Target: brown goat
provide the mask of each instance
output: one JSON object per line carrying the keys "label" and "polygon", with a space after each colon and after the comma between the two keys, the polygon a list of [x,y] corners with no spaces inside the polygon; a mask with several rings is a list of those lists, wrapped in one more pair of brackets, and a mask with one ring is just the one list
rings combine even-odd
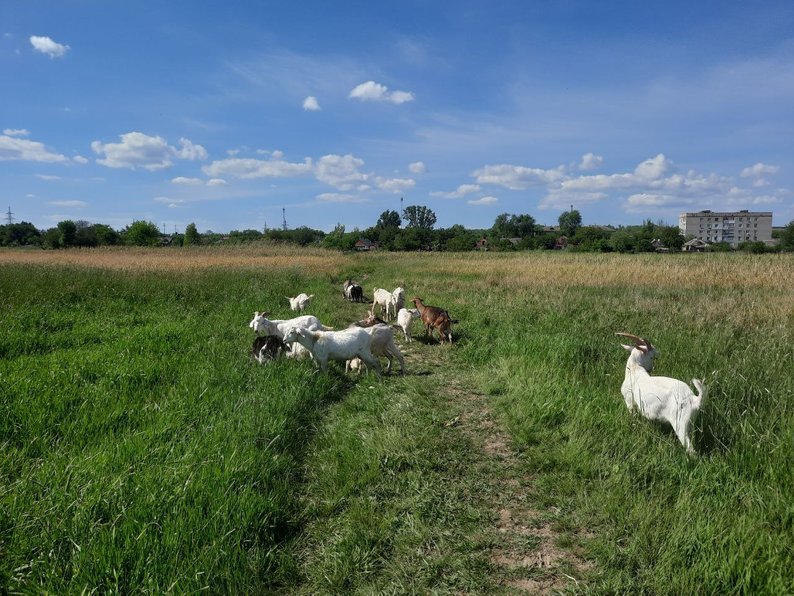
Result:
{"label": "brown goat", "polygon": [[416,308],[419,312],[422,320],[425,325],[426,337],[432,337],[434,328],[438,331],[440,343],[444,343],[446,339],[452,344],[452,337],[451,324],[458,321],[453,321],[446,310],[441,308],[424,304],[421,298],[416,297],[412,300]]}

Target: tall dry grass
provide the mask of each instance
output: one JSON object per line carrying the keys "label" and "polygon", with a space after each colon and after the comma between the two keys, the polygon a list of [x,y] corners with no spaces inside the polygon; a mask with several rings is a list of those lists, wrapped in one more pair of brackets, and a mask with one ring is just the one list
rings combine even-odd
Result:
{"label": "tall dry grass", "polygon": [[74,266],[114,270],[149,271],[192,271],[215,268],[261,268],[269,270],[304,268],[308,271],[326,273],[338,269],[346,259],[340,252],[319,249],[299,249],[275,245],[250,244],[240,246],[214,247],[163,248],[113,247],[62,250],[58,251],[0,249],[0,265],[16,263],[50,266]]}

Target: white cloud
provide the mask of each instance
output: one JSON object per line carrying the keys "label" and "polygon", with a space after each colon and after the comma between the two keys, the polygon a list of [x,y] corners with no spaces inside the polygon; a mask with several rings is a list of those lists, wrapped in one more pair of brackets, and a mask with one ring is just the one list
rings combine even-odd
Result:
{"label": "white cloud", "polygon": [[35,174],[35,178],[36,177],[43,180],[50,181],[59,180],[62,178],[59,176],[55,175]]}
{"label": "white cloud", "polygon": [[219,186],[223,186],[228,184],[225,179],[217,178],[212,178],[206,182],[207,186],[214,187]]}
{"label": "white cloud", "polygon": [[512,190],[521,190],[536,186],[552,183],[561,180],[564,176],[564,168],[560,166],[554,169],[548,169],[531,168],[520,166],[502,164],[500,165],[487,165],[473,172],[476,181],[481,184],[493,184],[505,187]]}
{"label": "white cloud", "polygon": [[343,156],[331,154],[320,158],[316,167],[315,174],[317,179],[340,190],[350,190],[364,182],[368,181],[369,176],[358,170],[365,164],[362,159],[355,157],[351,154],[347,154]]}
{"label": "white cloud", "polygon": [[77,155],[72,158],[74,162],[81,164],[85,164],[89,163],[89,160],[83,156],[79,155]]}
{"label": "white cloud", "polygon": [[304,99],[302,106],[305,111],[317,111],[321,110],[321,108],[316,97],[312,96],[309,96]]}
{"label": "white cloud", "polygon": [[377,178],[376,181],[379,189],[395,193],[400,192],[414,188],[416,183],[413,179],[405,179],[395,178],[389,179]]}
{"label": "white cloud", "polygon": [[138,132],[131,132],[120,135],[121,142],[104,144],[99,141],[95,141],[91,143],[92,150],[105,159],[98,159],[97,163],[112,168],[124,168],[135,169],[139,167],[151,171],[165,169],[173,165],[173,160],[177,158],[191,160],[206,158],[207,154],[203,147],[183,138],[180,139],[181,148],[177,149],[167,143],[165,139],[159,136],[151,136]]}
{"label": "white cloud", "polygon": [[640,213],[650,211],[660,208],[677,207],[686,207],[695,203],[694,199],[677,196],[660,194],[646,193],[638,193],[630,196],[626,201],[625,210],[631,213]]}
{"label": "white cloud", "polygon": [[46,54],[51,58],[62,57],[70,49],[68,45],[59,44],[47,36],[35,36],[31,35],[29,39],[31,44],[36,51]]}
{"label": "white cloud", "polygon": [[426,172],[426,168],[425,164],[421,161],[410,163],[408,167],[410,172],[416,174],[421,174]]}
{"label": "white cloud", "polygon": [[325,202],[346,203],[358,203],[369,202],[366,198],[354,195],[339,193],[323,193],[316,196],[319,201]]}
{"label": "white cloud", "polygon": [[589,170],[596,169],[603,164],[603,157],[596,155],[592,153],[588,153],[583,155],[579,165],[579,169],[584,170]]}
{"label": "white cloud", "polygon": [[180,158],[188,160],[203,160],[208,157],[207,150],[202,146],[193,143],[189,140],[181,137],[179,141],[182,148],[176,153]]}
{"label": "white cloud", "polygon": [[171,184],[184,185],[199,185],[203,183],[202,179],[196,178],[191,178],[179,176],[171,179]]}
{"label": "white cloud", "polygon": [[283,151],[277,150],[275,150],[271,152],[271,157],[274,159],[278,160],[282,159],[284,155]]}
{"label": "white cloud", "polygon": [[608,194],[601,192],[562,192],[558,190],[552,190],[539,202],[539,209],[567,209],[571,204],[580,205],[598,202],[608,198]]}
{"label": "white cloud", "polygon": [[64,207],[70,207],[79,208],[88,206],[88,203],[78,200],[60,200],[56,201],[51,201],[47,203],[50,205]]}
{"label": "white cloud", "polygon": [[13,160],[58,163],[68,161],[67,157],[61,154],[50,152],[42,143],[5,135],[0,136],[0,161],[8,161]]}
{"label": "white cloud", "polygon": [[464,184],[459,186],[455,191],[445,192],[436,191],[430,193],[430,196],[453,199],[458,198],[462,198],[466,195],[481,191],[480,185],[476,184]]}
{"label": "white cloud", "polygon": [[371,80],[360,84],[350,91],[349,98],[364,101],[378,101],[399,104],[415,100],[413,93],[404,91],[389,91],[387,86],[375,82]]}
{"label": "white cloud", "polygon": [[673,166],[672,162],[666,158],[663,154],[658,154],[656,157],[647,159],[636,167],[634,172],[637,177],[649,180],[655,180],[660,178],[670,170]]}
{"label": "white cloud", "polygon": [[159,196],[152,199],[156,202],[165,204],[169,208],[178,208],[183,207],[189,202],[184,199],[177,199],[165,196]]}
{"label": "white cloud", "polygon": [[486,196],[479,199],[467,201],[467,204],[474,205],[492,205],[498,202],[498,198],[493,196]]}
{"label": "white cloud", "polygon": [[743,169],[741,173],[741,177],[756,177],[760,178],[765,175],[774,174],[780,170],[779,166],[767,165],[759,162],[752,166]]}
{"label": "white cloud", "polygon": [[313,166],[310,158],[305,158],[304,163],[292,163],[279,159],[265,160],[249,158],[230,158],[216,161],[202,168],[204,173],[214,178],[225,176],[243,179],[252,179],[270,177],[290,177],[304,175],[312,172]]}
{"label": "white cloud", "polygon": [[14,137],[25,136],[29,136],[30,132],[26,129],[13,129],[7,128],[3,130],[3,134],[9,136]]}

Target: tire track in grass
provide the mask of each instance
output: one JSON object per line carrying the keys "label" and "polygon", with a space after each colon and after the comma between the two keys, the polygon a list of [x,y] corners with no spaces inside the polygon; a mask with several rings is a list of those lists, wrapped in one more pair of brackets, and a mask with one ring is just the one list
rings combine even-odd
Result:
{"label": "tire track in grass", "polygon": [[468,388],[474,385],[457,376],[450,376],[446,382],[448,398],[460,406],[460,415],[449,424],[465,435],[480,455],[471,476],[477,479],[483,506],[491,508],[494,525],[490,530],[493,536],[490,560],[498,577],[497,582],[509,590],[534,594],[545,594],[582,587],[582,580],[592,568],[592,564],[572,549],[559,546],[564,534],[555,529],[555,520],[559,520],[563,512],[555,507],[543,512],[532,505],[533,477],[527,474],[517,454],[510,446],[510,438],[495,418],[485,395]]}
{"label": "tire track in grass", "polygon": [[[534,479],[490,408],[489,397],[476,390],[472,377],[455,358],[455,349],[419,340],[407,345],[398,338],[409,371],[405,378],[383,378],[390,387],[373,402],[367,394],[381,386],[379,380],[358,377],[362,387],[337,406],[320,437],[303,496],[308,516],[295,547],[302,579],[287,590],[293,593],[344,592],[418,592],[439,590],[460,593],[549,593],[581,587],[591,565],[563,541],[571,536],[556,528],[565,518],[559,509],[540,510],[532,505]],[[418,538],[412,538],[404,521],[415,518]],[[405,461],[405,466],[385,465],[386,460]],[[416,499],[401,491],[410,487]],[[436,515],[426,507],[438,507]],[[410,414],[410,422],[401,418]]]}

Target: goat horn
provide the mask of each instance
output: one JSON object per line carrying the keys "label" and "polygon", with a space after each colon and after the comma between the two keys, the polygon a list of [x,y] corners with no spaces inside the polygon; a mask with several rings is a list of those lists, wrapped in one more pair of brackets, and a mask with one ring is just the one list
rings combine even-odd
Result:
{"label": "goat horn", "polygon": [[632,339],[637,346],[641,345],[646,346],[650,345],[648,341],[638,336],[631,334],[623,332],[616,332],[616,335],[626,337]]}

